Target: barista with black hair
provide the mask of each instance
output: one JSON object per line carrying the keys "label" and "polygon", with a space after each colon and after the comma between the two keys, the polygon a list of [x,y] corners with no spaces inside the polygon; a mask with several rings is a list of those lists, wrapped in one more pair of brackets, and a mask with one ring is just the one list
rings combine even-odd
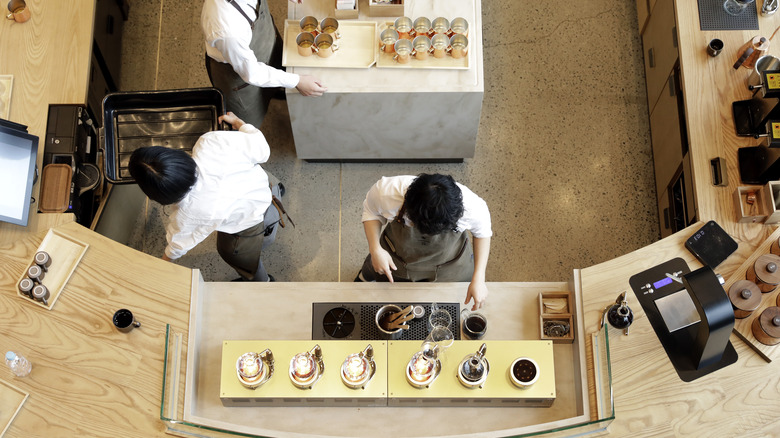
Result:
{"label": "barista with black hair", "polygon": [[273,196],[280,197],[283,189],[276,178],[264,171],[260,164],[266,162],[270,155],[270,148],[263,135],[256,127],[243,121],[230,112],[218,119],[230,124],[237,131],[212,131],[201,136],[193,148],[191,156],[180,150],[157,146],[136,149],[131,156],[128,167],[131,175],[149,198],[163,205],[173,204],[173,210],[166,228],[168,245],[162,258],[169,261],[179,258],[208,237],[214,231],[218,231],[217,248],[221,257],[241,275],[240,279],[254,281],[273,281],[260,259],[261,249],[274,241],[280,219],[279,212],[273,204]]}
{"label": "barista with black hair", "polygon": [[[464,305],[474,300],[473,311],[483,306],[488,293],[485,283],[485,273],[490,247],[490,239],[492,235],[490,213],[484,200],[448,175],[434,174],[421,174],[417,176],[382,177],[369,191],[364,202],[362,219],[369,248],[369,253],[356,281],[427,281],[450,282],[470,281]],[[474,239],[472,251],[466,231],[470,232]]]}

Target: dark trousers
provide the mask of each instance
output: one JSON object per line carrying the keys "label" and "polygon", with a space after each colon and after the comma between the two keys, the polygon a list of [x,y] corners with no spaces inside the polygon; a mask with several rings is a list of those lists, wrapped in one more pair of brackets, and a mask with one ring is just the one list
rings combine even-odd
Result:
{"label": "dark trousers", "polygon": [[[263,221],[247,229],[237,233],[232,233],[217,232],[217,249],[222,259],[237,271],[240,276],[246,280],[262,282],[270,281],[261,257],[262,250],[274,242],[279,227],[280,215],[273,203],[267,208]],[[274,196],[280,197],[278,182],[271,187],[272,192]],[[277,180],[269,174],[269,179]]]}

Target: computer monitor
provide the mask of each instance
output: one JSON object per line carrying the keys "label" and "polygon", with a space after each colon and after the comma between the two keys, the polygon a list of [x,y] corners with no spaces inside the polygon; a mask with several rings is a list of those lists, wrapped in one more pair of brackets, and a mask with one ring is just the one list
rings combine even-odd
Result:
{"label": "computer monitor", "polygon": [[22,130],[9,127],[4,124],[0,124],[0,221],[7,222],[18,225],[27,226],[31,204],[31,198],[37,163],[38,137],[27,133]]}

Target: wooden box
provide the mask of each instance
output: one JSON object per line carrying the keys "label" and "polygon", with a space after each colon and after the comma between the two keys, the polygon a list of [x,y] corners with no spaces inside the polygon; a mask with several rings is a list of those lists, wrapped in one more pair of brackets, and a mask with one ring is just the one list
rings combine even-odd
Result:
{"label": "wooden box", "polygon": [[369,0],[368,5],[369,11],[368,16],[389,17],[399,17],[404,15],[404,0],[402,0],[398,3],[389,3],[379,2],[375,0]]}
{"label": "wooden box", "polygon": [[780,222],[780,181],[769,181],[764,187],[763,191],[765,195],[763,198],[764,202],[764,207],[767,217],[764,223],[767,224],[771,224]]}
{"label": "wooden box", "polygon": [[[568,292],[543,292],[539,294],[540,335],[540,339],[545,340],[551,340],[555,343],[572,343],[574,340],[574,321],[572,315],[575,311],[573,306],[571,294]],[[545,330],[545,325],[555,321],[559,321],[568,324],[569,330],[564,336],[552,336],[547,334]]]}
{"label": "wooden box", "polygon": [[335,1],[334,2],[334,17],[339,20],[344,19],[356,19],[359,17],[358,2],[359,1],[355,0],[355,9],[337,9]]}
{"label": "wooden box", "polygon": [[[764,221],[767,216],[764,197],[765,197],[764,188],[757,186],[739,186],[735,191],[733,197],[737,218],[737,222],[742,223],[760,223]],[[755,194],[756,200],[751,204],[748,203],[748,197],[751,192]]]}

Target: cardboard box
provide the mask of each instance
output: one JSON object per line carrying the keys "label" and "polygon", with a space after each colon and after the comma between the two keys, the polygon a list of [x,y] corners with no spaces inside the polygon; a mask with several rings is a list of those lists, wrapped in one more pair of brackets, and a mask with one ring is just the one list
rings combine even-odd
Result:
{"label": "cardboard box", "polygon": [[339,20],[344,19],[357,19],[359,15],[358,5],[358,1],[356,0],[354,9],[337,9],[335,0],[334,1],[334,17]]}
{"label": "cardboard box", "polygon": [[401,0],[400,4],[378,2],[375,0],[369,0],[368,4],[369,10],[369,16],[390,17],[399,17],[404,15],[404,0]]}

